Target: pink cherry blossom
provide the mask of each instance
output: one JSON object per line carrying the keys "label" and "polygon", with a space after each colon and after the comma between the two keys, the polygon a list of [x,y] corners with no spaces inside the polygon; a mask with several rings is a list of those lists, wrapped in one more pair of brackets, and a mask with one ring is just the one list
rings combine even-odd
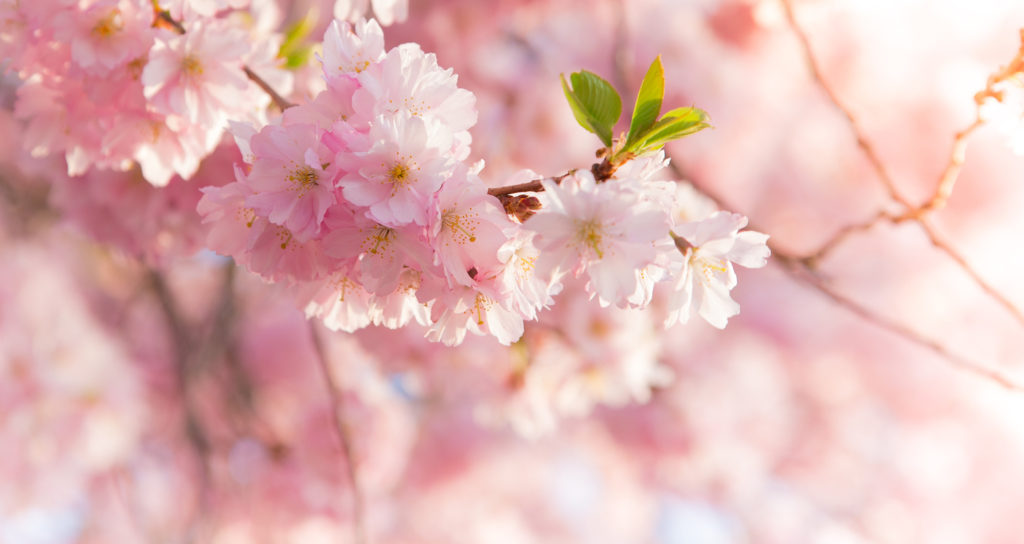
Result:
{"label": "pink cherry blossom", "polygon": [[[386,226],[364,216],[348,212],[351,217],[349,221],[337,220],[332,222],[331,231],[323,237],[324,250],[327,254],[340,259],[358,258],[359,281],[368,292],[382,296],[390,294],[397,289],[404,270],[409,269],[419,270],[432,262],[432,250],[427,244],[424,228],[413,225],[394,227]],[[338,215],[345,213],[339,210]]]}
{"label": "pink cherry blossom", "polygon": [[145,95],[159,112],[180,116],[209,130],[220,130],[235,109],[234,96],[248,87],[249,83],[242,69],[242,59],[249,51],[249,46],[243,31],[230,25],[227,21],[198,19],[186,26],[186,34],[178,35],[167,32],[159,34],[142,75]]}
{"label": "pink cherry blossom", "polygon": [[507,231],[512,225],[500,208],[495,198],[487,194],[483,184],[475,174],[462,167],[444,184],[437,196],[437,213],[431,217],[430,234],[435,253],[435,263],[441,266],[445,276],[450,284],[471,285],[475,283],[470,271],[475,269],[476,273],[487,275],[504,268],[497,254],[509,237]]}
{"label": "pink cherry blossom", "polygon": [[314,127],[303,125],[269,125],[251,137],[249,143],[254,159],[245,181],[254,190],[245,203],[272,223],[286,227],[300,243],[307,241],[319,234],[327,209],[336,202],[335,185],[338,169],[332,150],[322,141]]}
{"label": "pink cherry blossom", "polygon": [[380,61],[384,56],[384,38],[382,29],[375,20],[359,19],[354,27],[348,23],[341,23],[337,20],[331,22],[324,36],[323,43],[323,55],[321,60],[325,76],[329,82],[339,77],[361,73],[370,66]]}
{"label": "pink cherry blossom", "polygon": [[725,212],[716,212],[705,220],[678,224],[673,227],[673,237],[683,256],[681,268],[675,274],[673,296],[669,304],[670,313],[666,321],[667,327],[677,322],[686,323],[692,313],[697,313],[716,328],[724,328],[729,317],[739,314],[739,305],[730,297],[729,292],[736,284],[736,276],[731,263],[750,268],[759,268],[765,265],[770,252],[766,245],[767,235],[752,231],[739,232],[747,223],[747,218],[741,215]]}
{"label": "pink cherry blossom", "polygon": [[435,55],[424,53],[417,44],[403,44],[387,52],[383,59],[358,74],[362,88],[356,92],[353,101],[357,110],[372,111],[377,114],[404,112],[414,116],[438,120],[456,136],[456,142],[463,146],[468,145],[468,135],[460,134],[476,123],[477,116],[473,94],[457,87],[457,78],[450,69],[442,70],[437,63]]}
{"label": "pink cherry blossom", "polygon": [[81,13],[62,13],[55,24],[55,32],[65,37],[71,45],[71,58],[78,66],[91,72],[108,72],[118,66],[146,55],[152,43],[151,6],[147,3],[134,0],[105,0],[92,4]]}
{"label": "pink cherry blossom", "polygon": [[624,303],[637,289],[637,272],[654,262],[656,254],[654,243],[665,236],[668,228],[668,213],[640,200],[613,184],[597,184],[589,171],[575,173],[559,182],[544,180],[544,207],[523,225],[537,233],[535,243],[542,253],[541,268],[554,270],[556,274],[586,275],[588,279],[587,289],[603,305]]}
{"label": "pink cherry blossom", "polygon": [[388,225],[397,226],[412,222],[421,225],[426,225],[428,204],[451,171],[454,162],[446,153],[451,145],[451,135],[444,127],[407,114],[400,113],[394,115],[378,116],[371,125],[367,134],[353,133],[346,138],[348,149],[336,156],[336,165],[346,172],[338,181],[346,200],[356,205],[369,207],[368,214],[377,221]]}

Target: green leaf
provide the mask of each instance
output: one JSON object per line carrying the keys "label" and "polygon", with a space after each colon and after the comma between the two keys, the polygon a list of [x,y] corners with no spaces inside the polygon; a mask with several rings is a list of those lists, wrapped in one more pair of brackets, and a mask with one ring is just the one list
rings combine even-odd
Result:
{"label": "green leaf", "polygon": [[297,70],[307,65],[313,54],[313,45],[306,45],[289,51],[285,57],[285,68],[292,70]]}
{"label": "green leaf", "polygon": [[626,147],[635,142],[655,123],[661,108],[664,95],[665,83],[663,66],[659,55],[652,63],[644,78],[639,91],[635,105],[626,142]]}
{"label": "green leaf", "polygon": [[579,124],[587,130],[596,134],[606,146],[612,146],[612,131],[621,114],[621,98],[612,86],[606,81],[595,74],[584,70],[570,75],[571,87],[561,75],[562,87],[575,117]]}
{"label": "green leaf", "polygon": [[297,69],[306,65],[312,55],[312,45],[306,41],[314,28],[315,22],[312,17],[307,16],[297,21],[284,32],[284,39],[278,51],[278,57],[285,60],[285,67],[291,69]]}
{"label": "green leaf", "polygon": [[711,126],[708,122],[707,113],[697,108],[677,108],[666,113],[640,137],[635,146],[634,153],[639,154],[654,150],[668,142],[700,131]]}

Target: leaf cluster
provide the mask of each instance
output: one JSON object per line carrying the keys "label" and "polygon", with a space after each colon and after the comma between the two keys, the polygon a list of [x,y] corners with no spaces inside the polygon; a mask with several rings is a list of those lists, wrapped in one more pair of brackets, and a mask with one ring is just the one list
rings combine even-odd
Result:
{"label": "leaf cluster", "polygon": [[618,139],[613,139],[613,130],[622,113],[622,98],[610,83],[594,73],[584,70],[570,74],[569,82],[561,75],[562,87],[575,118],[582,127],[597,136],[605,146],[611,164],[623,162],[629,158],[661,149],[666,143],[697,132],[710,126],[706,112],[698,108],[688,107],[675,108],[662,114],[665,82],[663,65],[660,56],[653,61],[642,82],[635,103],[628,132]]}

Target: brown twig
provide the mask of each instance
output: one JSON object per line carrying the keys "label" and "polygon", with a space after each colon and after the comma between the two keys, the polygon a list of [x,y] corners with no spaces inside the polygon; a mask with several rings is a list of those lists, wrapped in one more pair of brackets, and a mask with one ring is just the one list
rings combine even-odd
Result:
{"label": "brown twig", "polygon": [[348,478],[352,487],[353,503],[353,535],[355,544],[363,544],[367,542],[364,522],[365,512],[364,501],[357,474],[353,443],[343,414],[343,400],[340,396],[340,385],[331,369],[323,343],[316,325],[316,321],[309,320],[309,328],[313,346],[316,352],[318,364],[326,382],[334,427],[340,443],[345,459],[345,466]]}
{"label": "brown twig", "polygon": [[156,0],[153,0],[152,4],[153,6],[155,19],[153,25],[155,27],[161,27],[168,28],[179,34],[185,34],[186,30],[182,24],[173,18],[167,10],[161,8]]}
{"label": "brown twig", "polygon": [[243,66],[243,70],[247,77],[252,81],[269,96],[277,108],[282,111],[294,106],[296,105],[288,101],[275,91],[270,85],[247,66]]}
{"label": "brown twig", "polygon": [[[878,219],[887,218],[894,222],[913,220],[920,224],[934,247],[946,254],[953,261],[988,295],[1000,304],[1020,323],[1024,326],[1024,312],[997,289],[986,281],[980,275],[953,246],[940,237],[925,218],[929,213],[944,207],[953,190],[956,180],[963,165],[968,137],[982,124],[978,110],[985,96],[993,94],[992,86],[1010,75],[1009,70],[1018,64],[1022,53],[1006,68],[989,78],[985,91],[980,92],[975,100],[976,112],[975,120],[965,129],[956,134],[947,164],[940,176],[933,195],[922,205],[916,206],[900,193],[890,175],[850,109],[841,102],[832,87],[823,77],[807,36],[797,21],[790,0],[782,0],[787,20],[799,42],[807,65],[817,85],[828,97],[833,106],[844,115],[850,128],[857,140],[858,146],[871,164],[878,178],[885,187],[891,199],[903,205],[904,213],[894,216],[879,212]],[[862,225],[844,228],[804,260],[809,264],[815,263],[843,238],[852,233],[868,228]]]}
{"label": "brown twig", "polygon": [[924,212],[934,212],[944,208],[953,191],[954,187],[966,158],[966,150],[969,137],[984,124],[980,116],[980,106],[976,105],[975,120],[966,128],[956,133],[952,147],[945,167],[940,175],[932,197],[919,208]]}
{"label": "brown twig", "polygon": [[550,178],[542,178],[518,184],[492,188],[488,189],[488,194],[498,197],[510,195],[518,193],[533,192],[543,192],[544,188],[541,182],[545,179],[550,179],[556,183],[560,183],[565,178],[575,174],[576,169],[572,169],[562,175]]}
{"label": "brown twig", "polygon": [[863,131],[852,112],[839,99],[832,87],[826,82],[807,36],[796,20],[794,11],[791,4],[791,0],[782,0],[785,14],[790,26],[800,43],[802,52],[807,66],[814,80],[826,95],[834,107],[842,113],[851,127],[857,140],[857,144],[871,165],[877,176],[884,186],[891,199],[909,208],[913,207],[909,200],[899,192],[894,181],[873,146],[868,142]]}
{"label": "brown twig", "polygon": [[[531,192],[542,192],[545,190],[542,183],[545,179],[550,179],[557,184],[567,177],[575,174],[578,169],[571,169],[564,174],[554,177],[537,179],[518,184],[498,187],[488,189],[488,194],[499,197],[520,193]],[[594,176],[596,182],[600,183],[609,180],[620,166],[629,160],[627,159],[620,161],[612,162],[605,158],[601,162],[595,163],[591,166],[590,171]]]}
{"label": "brown twig", "polygon": [[1024,313],[1010,300],[980,275],[954,247],[936,231],[934,227],[927,218],[923,217],[916,221],[925,233],[932,245],[940,249],[962,269],[982,290],[1003,307],[1020,323],[1024,326]]}

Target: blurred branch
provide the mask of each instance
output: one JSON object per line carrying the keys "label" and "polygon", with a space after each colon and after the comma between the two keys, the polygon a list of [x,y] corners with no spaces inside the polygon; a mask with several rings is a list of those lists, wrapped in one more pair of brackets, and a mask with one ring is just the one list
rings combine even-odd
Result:
{"label": "blurred branch", "polygon": [[922,334],[899,322],[892,320],[849,297],[838,292],[822,278],[806,267],[801,261],[783,253],[778,253],[778,248],[773,248],[773,259],[779,262],[791,276],[812,287],[842,307],[868,322],[928,349],[949,362],[956,368],[972,373],[992,381],[1008,390],[1016,392],[1024,392],[1024,386],[998,371],[971,361],[953,352],[937,341]]}
{"label": "blurred branch", "polygon": [[176,304],[173,294],[162,273],[154,269],[149,269],[148,274],[149,283],[157,299],[171,336],[175,362],[174,367],[177,385],[185,416],[185,427],[186,435],[198,458],[200,470],[195,515],[188,531],[187,541],[196,541],[196,527],[201,521],[208,499],[210,479],[210,462],[211,444],[201,422],[195,402],[190,392],[190,385],[192,373],[190,344],[191,336]]}
{"label": "blurred branch", "polygon": [[891,199],[909,208],[913,207],[909,200],[898,191],[893,179],[873,147],[868,141],[851,110],[846,107],[839,99],[832,87],[827,83],[823,76],[806,34],[797,22],[790,0],[782,0],[787,20],[794,33],[799,40],[806,64],[818,86],[823,90],[831,102],[844,116],[851,127],[857,140],[857,144],[868,160],[879,179],[885,187]]}
{"label": "blurred branch", "polygon": [[278,93],[264,80],[251,69],[247,66],[243,65],[243,70],[246,76],[258,86],[262,90],[269,95],[271,99],[280,111],[283,111],[295,105],[284,98]]}
{"label": "blurred branch", "polygon": [[175,374],[186,417],[186,433],[193,447],[202,458],[204,467],[206,470],[206,458],[210,451],[210,443],[203,429],[189,390],[192,370],[190,359],[190,335],[177,307],[170,289],[162,273],[156,270],[150,269],[148,274],[150,283],[171,335],[175,364]]}
{"label": "blurred branch", "polygon": [[987,87],[975,97],[975,119],[969,126],[955,135],[953,144],[947,163],[940,176],[932,196],[919,206],[914,205],[898,191],[894,181],[850,109],[841,102],[833,88],[824,78],[807,36],[797,21],[790,0],[782,0],[787,20],[799,42],[807,65],[816,83],[827,96],[834,107],[844,115],[858,145],[887,191],[890,198],[903,206],[904,212],[895,216],[880,210],[870,221],[842,228],[818,249],[802,259],[806,266],[813,267],[850,234],[863,231],[884,220],[895,222],[911,220],[919,224],[933,246],[943,252],[952,260],[989,296],[1008,311],[1020,324],[1024,326],[1024,312],[1007,297],[982,277],[953,246],[938,233],[933,225],[925,219],[928,214],[945,206],[951,195],[965,158],[967,139],[982,123],[979,109],[985,97],[994,96],[993,85],[1012,75],[1012,68],[1020,63],[1021,51],[1010,65],[988,79]]}
{"label": "blurred branch", "polygon": [[353,502],[353,535],[355,544],[363,544],[367,542],[364,524],[364,501],[358,478],[351,435],[345,421],[343,406],[343,400],[340,395],[341,387],[339,382],[332,371],[331,366],[327,358],[326,351],[314,320],[309,320],[309,328],[313,346],[316,352],[317,361],[326,382],[334,427],[342,448],[346,466],[346,471],[352,488]]}

